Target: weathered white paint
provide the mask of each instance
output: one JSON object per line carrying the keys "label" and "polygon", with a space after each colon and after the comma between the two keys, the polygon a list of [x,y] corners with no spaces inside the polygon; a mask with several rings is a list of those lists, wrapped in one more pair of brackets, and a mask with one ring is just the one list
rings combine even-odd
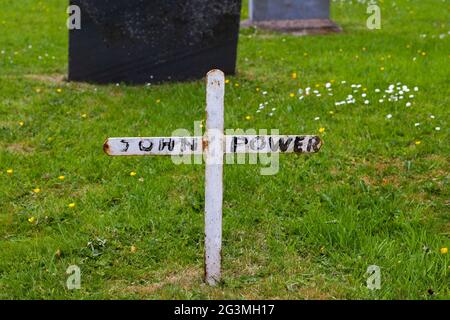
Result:
{"label": "weathered white paint", "polygon": [[215,285],[220,281],[221,271],[222,225],[223,180],[223,147],[224,111],[224,88],[225,84],[223,71],[218,70],[212,70],[207,75],[206,123],[206,137],[204,143],[205,160],[206,164],[205,175],[205,281],[210,285]]}
{"label": "weathered white paint", "polygon": [[123,138],[108,138],[104,145],[104,150],[108,155],[115,156],[149,155],[172,155],[195,154],[202,154],[202,137],[125,137]]}
{"label": "weathered white paint", "polygon": [[225,138],[225,153],[303,153],[314,153],[319,151],[322,143],[319,137],[308,135],[231,135],[227,135]]}
{"label": "weathered white paint", "polygon": [[[149,155],[174,155],[201,154],[204,152],[203,148],[202,137],[126,137],[124,138],[109,138],[105,143],[104,147],[105,151],[108,155],[117,156]],[[223,137],[225,144],[223,150],[225,154],[234,153],[313,153],[318,152],[322,144],[320,138],[316,136],[306,135],[283,135],[279,136],[271,135],[267,136],[263,135],[227,135]],[[218,158],[220,162],[220,155]]]}

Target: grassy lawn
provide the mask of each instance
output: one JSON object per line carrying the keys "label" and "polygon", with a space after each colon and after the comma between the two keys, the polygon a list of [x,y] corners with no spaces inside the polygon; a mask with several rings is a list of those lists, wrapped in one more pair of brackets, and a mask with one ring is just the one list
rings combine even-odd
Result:
{"label": "grassy lawn", "polygon": [[[282,155],[279,174],[261,177],[259,165],[226,165],[224,172],[224,213],[223,283],[214,289],[203,284],[203,243],[204,165],[174,165],[168,157],[107,158],[101,146],[107,136],[166,136],[179,127],[193,131],[193,122],[204,119],[205,81],[147,86],[100,86],[62,81],[67,71],[67,30],[65,26],[67,0],[3,0],[0,12],[0,299],[167,299],[171,298],[196,299],[217,298],[234,299],[277,298],[298,299],[450,299],[450,255],[440,248],[450,247],[449,137],[450,3],[439,0],[411,0],[379,1],[382,11],[382,30],[366,29],[367,5],[353,1],[332,1],[332,17],[345,32],[326,36],[295,37],[247,29],[240,33],[237,76],[228,77],[225,105],[225,128],[279,129],[282,134],[319,134],[325,142],[320,153],[309,156]],[[67,290],[65,271],[71,265],[81,267],[81,290]],[[366,270],[371,264],[381,267],[381,290],[368,290]],[[352,94],[355,103],[339,103]],[[261,103],[267,106],[257,113]]]}

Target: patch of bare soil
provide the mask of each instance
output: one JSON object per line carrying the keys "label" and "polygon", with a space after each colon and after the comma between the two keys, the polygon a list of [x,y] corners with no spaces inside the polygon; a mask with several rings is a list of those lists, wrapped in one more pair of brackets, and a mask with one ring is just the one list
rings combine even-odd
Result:
{"label": "patch of bare soil", "polygon": [[180,272],[168,274],[163,281],[151,283],[145,285],[131,286],[127,287],[125,290],[132,293],[136,293],[145,295],[152,294],[168,285],[176,284],[184,289],[189,290],[196,283],[200,283],[202,280],[201,270],[197,266],[193,267],[190,267]]}
{"label": "patch of bare soil", "polygon": [[51,83],[58,84],[62,84],[66,82],[67,82],[67,80],[66,76],[62,74],[44,75],[35,75],[31,74],[29,75],[25,75],[25,77],[29,79],[34,80]]}

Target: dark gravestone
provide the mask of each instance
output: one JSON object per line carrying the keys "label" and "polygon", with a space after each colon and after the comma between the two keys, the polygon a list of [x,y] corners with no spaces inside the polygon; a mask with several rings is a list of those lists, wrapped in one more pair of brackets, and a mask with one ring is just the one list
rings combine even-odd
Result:
{"label": "dark gravestone", "polygon": [[70,0],[71,5],[78,5],[81,10],[81,30],[70,30],[69,51],[69,80],[102,83],[114,83],[118,82],[139,83],[170,81],[178,81],[203,78],[208,71],[215,68],[223,70],[227,74],[233,74],[235,70],[241,4],[241,0]]}

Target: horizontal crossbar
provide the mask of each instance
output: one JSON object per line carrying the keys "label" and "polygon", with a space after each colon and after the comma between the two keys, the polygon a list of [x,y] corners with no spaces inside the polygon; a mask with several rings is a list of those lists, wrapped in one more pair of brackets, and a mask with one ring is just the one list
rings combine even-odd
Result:
{"label": "horizontal crossbar", "polygon": [[[132,156],[155,155],[183,155],[202,154],[208,146],[208,141],[203,137],[126,137],[122,138],[109,138],[104,144],[104,151],[111,156]],[[321,140],[318,136],[308,135],[284,135],[280,136],[276,135],[224,135],[224,153],[314,153],[319,151],[322,144]]]}

